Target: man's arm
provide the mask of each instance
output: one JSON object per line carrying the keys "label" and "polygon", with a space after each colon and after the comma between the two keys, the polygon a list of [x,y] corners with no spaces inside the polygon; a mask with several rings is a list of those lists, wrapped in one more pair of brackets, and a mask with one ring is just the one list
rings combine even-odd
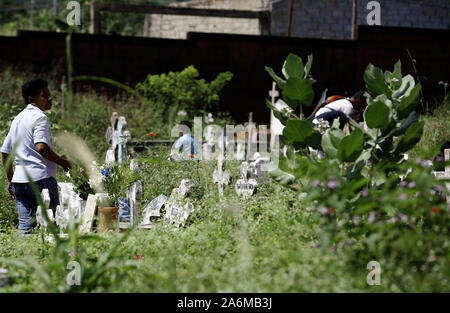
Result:
{"label": "man's arm", "polygon": [[35,147],[36,151],[47,159],[61,166],[66,171],[70,169],[71,165],[69,161],[57,155],[46,143],[39,142],[35,144]]}
{"label": "man's arm", "polygon": [[8,187],[8,192],[10,195],[11,199],[15,199],[14,193],[13,192],[11,188],[12,184],[11,180],[12,180],[13,175],[13,171],[12,162],[9,162],[9,164],[7,164],[9,154],[5,153],[2,152],[2,162],[7,174],[8,184],[7,189]]}

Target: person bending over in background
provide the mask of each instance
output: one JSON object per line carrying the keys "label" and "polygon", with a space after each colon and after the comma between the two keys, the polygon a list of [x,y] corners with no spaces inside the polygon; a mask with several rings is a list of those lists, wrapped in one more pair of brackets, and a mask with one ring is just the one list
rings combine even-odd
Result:
{"label": "person bending over in background", "polygon": [[354,119],[358,122],[360,121],[363,109],[362,100],[363,91],[359,91],[350,98],[339,96],[333,96],[328,98],[323,107],[318,110],[315,115],[315,119],[313,121],[314,124],[318,124],[318,120],[321,119],[328,121],[329,125],[331,126],[334,120],[338,117],[340,124],[340,128],[343,129],[348,122],[350,117]]}
{"label": "person bending over in background", "polygon": [[[38,78],[26,82],[22,87],[22,95],[25,101],[26,108],[17,115],[12,122],[7,136],[1,148],[3,164],[7,173],[8,185],[8,191],[11,198],[16,200],[18,209],[19,228],[24,234],[28,234],[36,225],[36,214],[38,203],[37,197],[33,192],[30,182],[34,182],[40,192],[44,189],[48,189],[50,197],[50,208],[54,212],[59,202],[58,188],[56,178],[56,165],[60,165],[66,171],[70,169],[71,165],[69,161],[63,157],[57,155],[52,149],[52,145],[50,141],[50,125],[45,111],[52,109],[52,100],[47,81]],[[11,152],[14,156],[14,171],[11,163],[6,162]]]}
{"label": "person bending over in background", "polygon": [[173,146],[171,151],[171,155],[170,160],[186,160],[193,159],[197,154],[199,150],[198,142],[193,138],[195,137],[191,134],[192,124],[188,121],[181,121],[178,127],[180,138],[177,139]]}

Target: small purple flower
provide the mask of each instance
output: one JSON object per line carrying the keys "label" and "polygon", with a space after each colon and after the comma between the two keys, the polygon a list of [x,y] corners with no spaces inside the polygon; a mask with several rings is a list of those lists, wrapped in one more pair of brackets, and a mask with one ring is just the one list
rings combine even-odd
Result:
{"label": "small purple flower", "polygon": [[423,167],[427,167],[427,168],[432,166],[432,161],[430,160],[424,160],[426,161],[422,161],[421,164]]}
{"label": "small purple flower", "polygon": [[368,219],[368,223],[373,223],[375,220],[376,213],[372,211],[373,212],[370,212]]}
{"label": "small purple flower", "polygon": [[439,193],[441,193],[443,190],[442,186],[438,185],[434,185],[433,184],[432,189]]}
{"label": "small purple flower", "polygon": [[407,185],[409,186],[407,187],[411,189],[416,187],[416,186],[415,182],[411,182]]}
{"label": "small purple flower", "polygon": [[400,195],[400,200],[404,201],[408,199],[408,198],[407,194],[403,193]]}
{"label": "small purple flower", "polygon": [[398,218],[396,217],[392,217],[392,220],[391,218],[390,222],[395,224],[398,220]]}
{"label": "small purple flower", "polygon": [[415,163],[416,164],[420,164],[422,161],[422,159],[420,158],[416,158]]}
{"label": "small purple flower", "polygon": [[444,161],[444,157],[441,155],[437,155],[435,159],[436,162],[443,162]]}
{"label": "small purple flower", "polygon": [[402,222],[407,223],[408,219],[408,216],[402,213],[399,213],[398,216]]}
{"label": "small purple flower", "polygon": [[317,206],[313,206],[312,208],[311,206],[311,211],[316,211],[317,210]]}
{"label": "small purple flower", "polygon": [[402,180],[399,184],[399,187],[405,187],[407,184],[407,182],[403,180],[403,182]]}
{"label": "small purple flower", "polygon": [[317,179],[313,181],[311,186],[314,188],[318,186],[320,184],[320,180]]}
{"label": "small purple flower", "polygon": [[357,222],[361,220],[361,217],[357,215],[353,216],[352,220],[355,222]]}
{"label": "small purple flower", "polygon": [[333,179],[329,181],[327,185],[329,189],[333,189],[332,190],[337,188],[337,181],[334,177]]}
{"label": "small purple flower", "polygon": [[320,211],[322,215],[324,215],[328,214],[329,210],[328,207],[325,207],[320,210]]}
{"label": "small purple flower", "polygon": [[76,252],[73,250],[72,249],[69,253],[69,254],[71,257],[75,257],[76,256]]}
{"label": "small purple flower", "polygon": [[368,188],[364,188],[361,193],[361,195],[364,199],[365,198],[367,197],[369,193]]}
{"label": "small purple flower", "polygon": [[333,253],[334,251],[334,254],[337,250],[337,246],[334,244],[331,249]]}

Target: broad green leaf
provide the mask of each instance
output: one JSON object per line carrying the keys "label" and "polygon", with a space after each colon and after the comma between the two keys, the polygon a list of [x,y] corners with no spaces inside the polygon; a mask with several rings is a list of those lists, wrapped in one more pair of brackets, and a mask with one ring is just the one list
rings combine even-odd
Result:
{"label": "broad green leaf", "polygon": [[301,58],[294,54],[289,54],[286,60],[283,65],[282,72],[286,79],[293,78],[303,78],[304,70],[304,66],[303,62]]}
{"label": "broad green leaf", "polygon": [[371,64],[369,64],[366,69],[364,75],[364,79],[367,89],[372,96],[372,97],[376,97],[381,94],[385,94],[386,96],[390,97],[392,93],[388,87],[385,82],[384,75],[381,69],[376,67]]}
{"label": "broad green leaf", "polygon": [[419,119],[418,113],[414,111],[409,114],[409,115],[402,125],[400,126],[394,134],[394,136],[399,136],[404,134],[411,124],[417,122]]}
{"label": "broad green leaf", "polygon": [[338,159],[342,162],[352,162],[356,160],[360,155],[363,150],[364,144],[364,133],[359,129],[355,129],[351,134],[343,138],[340,143],[337,153]]}
{"label": "broad green leaf", "polygon": [[366,99],[367,105],[369,105],[373,103],[374,101],[373,97],[367,92],[365,92],[364,95]]}
{"label": "broad green leaf", "polygon": [[289,173],[283,171],[279,168],[275,168],[275,169],[269,171],[270,176],[276,181],[284,185],[288,185],[294,183],[295,181],[295,176]]}
{"label": "broad green leaf", "polygon": [[399,105],[397,109],[398,115],[399,118],[403,118],[407,116],[413,111],[415,110],[419,101],[419,97],[421,89],[421,84],[419,83],[410,91],[409,95],[404,95],[406,96],[402,97]]}
{"label": "broad green leaf", "polygon": [[367,163],[370,158],[370,153],[368,150],[364,150],[356,160],[353,164],[353,165],[348,167],[346,174],[347,179],[352,180],[359,176],[362,170]]}
{"label": "broad green leaf", "polygon": [[399,59],[394,66],[394,70],[393,74],[397,77],[402,77],[401,68],[401,62]]}
{"label": "broad green leaf", "polygon": [[329,89],[325,89],[322,94],[314,110],[311,115],[306,120],[310,122],[314,120],[315,116],[315,114],[319,109],[324,102],[325,102],[326,98],[326,94],[328,90]]}
{"label": "broad green leaf", "polygon": [[412,123],[406,131],[405,135],[402,137],[396,148],[396,153],[401,153],[406,152],[419,142],[423,132],[424,122],[425,121],[420,121],[422,122],[418,122]]}
{"label": "broad green leaf", "polygon": [[315,95],[313,88],[312,90],[312,85],[314,81],[306,79],[298,78],[292,78],[292,77],[287,80],[285,87],[282,92],[283,98],[292,109],[296,109],[300,105],[304,105],[309,106],[311,105]]}
{"label": "broad green leaf", "polygon": [[305,147],[309,145],[316,149],[320,148],[321,136],[319,132],[314,129],[311,124],[304,120],[294,119],[289,119],[283,131],[283,137],[288,145],[293,145],[297,147]]}
{"label": "broad green leaf", "polygon": [[326,155],[330,157],[335,158],[337,157],[337,153],[341,140],[344,136],[343,132],[338,128],[337,129],[333,128],[331,128],[326,131],[322,137],[321,144],[322,149],[325,153]]}
{"label": "broad green leaf", "polygon": [[389,109],[384,103],[380,101],[376,101],[367,107],[364,113],[365,122],[370,129],[380,128],[384,128],[389,122]]}
{"label": "broad green leaf", "polygon": [[266,106],[273,111],[274,116],[284,125],[286,125],[288,119],[283,113],[273,106],[271,105],[270,101],[266,99]]}
{"label": "broad green leaf", "polygon": [[414,88],[415,84],[414,78],[410,75],[406,75],[406,76],[402,78],[402,82],[399,88],[392,94],[392,98],[401,100],[400,99],[403,97],[409,95],[409,94],[413,88]]}
{"label": "broad green leaf", "polygon": [[272,78],[277,84],[280,89],[283,90],[286,83],[286,81],[281,78],[275,74],[275,73],[272,68],[265,66],[265,69],[269,74]]}
{"label": "broad green leaf", "polygon": [[312,66],[313,59],[313,55],[311,54],[309,55],[308,56],[308,60],[305,66],[305,71],[304,78],[308,78],[310,71],[310,70]]}
{"label": "broad green leaf", "polygon": [[401,66],[401,62],[402,61],[398,60],[394,67],[394,72],[392,73],[391,74],[389,79],[391,83],[392,90],[396,90],[401,86],[402,82]]}

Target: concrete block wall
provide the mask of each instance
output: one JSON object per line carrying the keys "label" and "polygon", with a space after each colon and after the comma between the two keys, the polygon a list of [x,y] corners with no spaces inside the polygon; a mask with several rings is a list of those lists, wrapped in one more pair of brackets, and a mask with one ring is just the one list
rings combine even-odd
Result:
{"label": "concrete block wall", "polygon": [[[180,39],[187,39],[187,32],[227,33],[234,34],[260,35],[259,22],[257,19],[202,17],[190,16],[163,15],[153,14],[146,16],[144,28],[144,37],[150,37]],[[261,0],[195,0],[175,4],[176,7],[205,8],[239,10],[256,10],[261,9]],[[267,8],[267,5],[262,8]]]}
{"label": "concrete block wall", "polygon": [[[294,0],[291,31],[291,36],[297,37],[316,38],[347,39],[351,39],[352,7],[352,0]],[[450,29],[450,0],[378,0],[381,10],[381,26],[406,27],[432,29]],[[272,5],[272,18],[271,31],[272,35],[283,36],[286,34],[288,16],[289,0],[283,0]],[[372,0],[358,0],[357,21],[358,25],[367,25],[367,16],[371,11],[367,9],[367,4]]]}

